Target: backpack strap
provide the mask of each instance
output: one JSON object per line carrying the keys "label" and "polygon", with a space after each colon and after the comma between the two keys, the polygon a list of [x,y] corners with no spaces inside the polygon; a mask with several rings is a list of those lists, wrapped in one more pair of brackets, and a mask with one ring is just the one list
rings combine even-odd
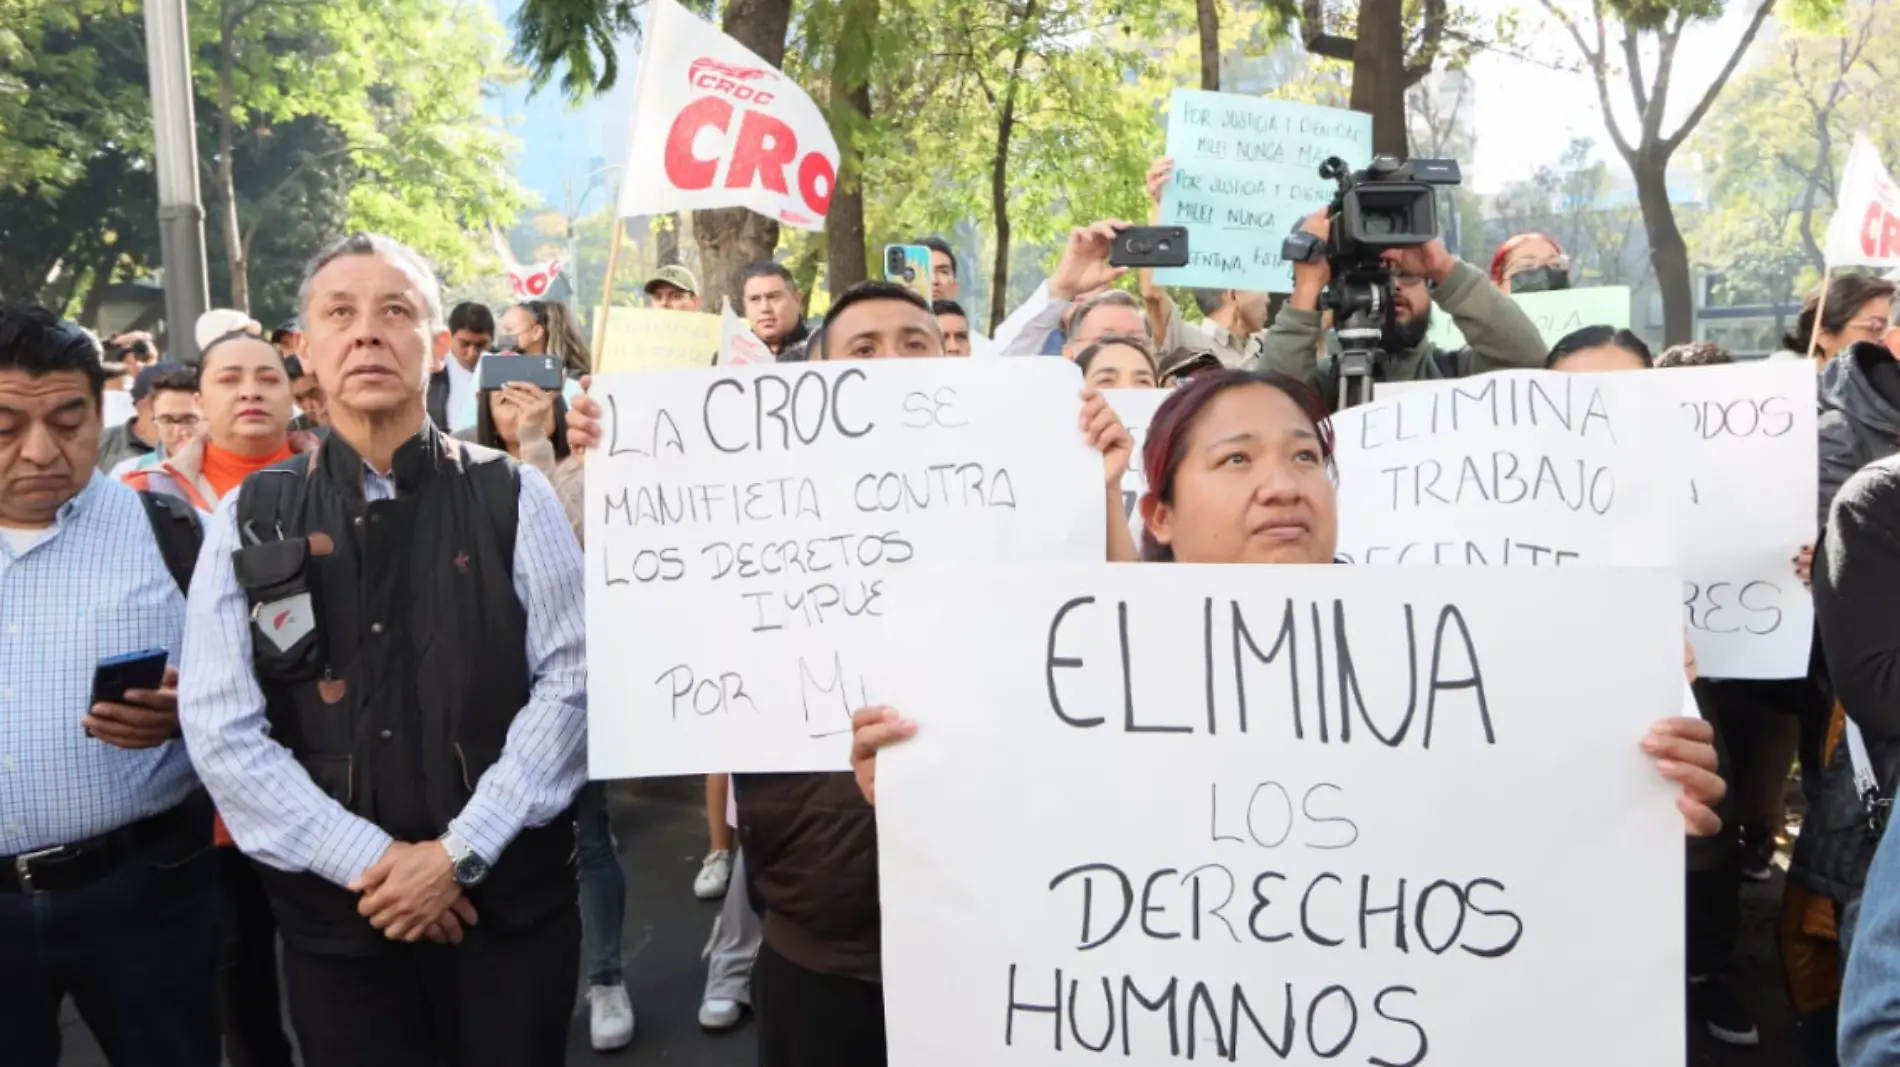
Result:
{"label": "backpack strap", "polygon": [[1434,348],[1432,359],[1438,372],[1438,377],[1445,379],[1454,379],[1458,377],[1458,353],[1441,349]]}
{"label": "backpack strap", "polygon": [[188,594],[203,537],[202,524],[196,512],[190,505],[174,496],[142,490],[137,493],[142,503],[167,569],[182,594]]}

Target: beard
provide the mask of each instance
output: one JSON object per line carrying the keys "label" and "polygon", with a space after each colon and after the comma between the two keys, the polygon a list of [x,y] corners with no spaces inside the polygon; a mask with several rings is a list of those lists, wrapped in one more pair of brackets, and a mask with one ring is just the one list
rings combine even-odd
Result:
{"label": "beard", "polygon": [[1414,350],[1423,344],[1431,325],[1431,310],[1428,306],[1422,313],[1409,321],[1402,321],[1396,315],[1389,319],[1382,330],[1381,347],[1387,353],[1394,356]]}

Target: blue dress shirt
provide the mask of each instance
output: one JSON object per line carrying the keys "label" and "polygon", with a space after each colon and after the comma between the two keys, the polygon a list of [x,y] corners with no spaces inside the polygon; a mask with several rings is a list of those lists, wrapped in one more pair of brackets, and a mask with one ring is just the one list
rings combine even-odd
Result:
{"label": "blue dress shirt", "polygon": [[[190,600],[181,675],[181,719],[191,754],[233,838],[247,855],[279,870],[312,872],[338,885],[346,885],[378,860],[393,840],[382,828],[352,813],[317,787],[290,751],[270,738],[264,696],[252,668],[252,633],[246,600],[231,559],[241,544],[233,511],[239,491],[223,499],[210,524]],[[539,470],[520,468],[519,529],[513,565],[514,590],[527,611],[526,650],[532,687],[529,702],[511,723],[500,758],[482,777],[450,829],[492,865],[522,828],[544,825],[566,809],[585,780],[586,678],[582,553],[551,485]],[[368,502],[394,498],[394,482],[366,468],[362,490]]]}
{"label": "blue dress shirt", "polygon": [[197,786],[184,744],[174,741],[148,749],[126,750],[86,735],[81,720],[90,708],[93,676],[100,659],[162,648],[175,662],[183,626],[185,602],[165,564],[143,505],[131,488],[96,471],[85,488],[59,511],[47,537],[16,554],[12,541],[0,536],[0,857],[75,843],[177,806]]}

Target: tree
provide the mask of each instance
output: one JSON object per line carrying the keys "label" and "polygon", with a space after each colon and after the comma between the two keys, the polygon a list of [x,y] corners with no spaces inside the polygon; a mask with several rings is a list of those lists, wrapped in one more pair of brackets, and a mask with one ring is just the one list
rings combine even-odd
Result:
{"label": "tree", "polygon": [[1197,24],[1201,63],[1201,88],[1210,91],[1220,90],[1221,54],[1219,23],[1219,0],[1196,0]]}
{"label": "tree", "polygon": [[[279,195],[307,169],[348,176],[352,214],[428,252],[444,267],[460,270],[471,263],[465,231],[511,215],[521,202],[517,188],[499,166],[507,145],[480,111],[485,72],[499,62],[484,9],[439,0],[194,0],[198,92],[211,106],[199,108],[213,126],[211,180],[225,256],[231,307],[250,310],[250,250],[260,227],[277,209]],[[257,145],[271,138],[278,127],[305,118],[316,119],[337,135],[261,196],[242,198],[235,185],[240,141]]]}
{"label": "tree", "polygon": [[[729,298],[735,307],[743,307],[742,274],[748,264],[771,257],[778,243],[780,227],[776,221],[742,208],[722,208],[694,211],[694,232],[701,250],[700,284],[708,301],[716,304],[721,297]],[[774,67],[782,67],[793,0],[726,0],[721,30]]]}
{"label": "tree", "polygon": [[1269,0],[1269,5],[1285,22],[1297,24],[1300,38],[1311,54],[1352,65],[1351,109],[1372,115],[1373,153],[1401,157],[1407,154],[1406,92],[1438,66],[1460,67],[1477,51],[1509,39],[1514,33],[1514,14],[1495,15],[1491,31],[1483,33],[1477,13],[1440,0],[1336,0]]}
{"label": "tree", "polygon": [[[1693,337],[1694,299],[1687,246],[1668,193],[1668,168],[1676,151],[1708,113],[1775,6],[1777,0],[1752,0],[1752,13],[1742,35],[1719,72],[1675,131],[1663,132],[1675,59],[1686,29],[1719,13],[1719,7],[1708,0],[1591,0],[1589,20],[1580,19],[1553,0],[1539,2],[1566,29],[1593,78],[1610,138],[1631,171],[1663,304],[1665,344],[1688,342]],[[1613,106],[1609,85],[1614,63],[1609,44],[1611,20],[1617,23],[1622,63],[1637,121],[1634,131],[1626,131]],[[1654,48],[1654,74],[1645,74],[1645,43]]]}

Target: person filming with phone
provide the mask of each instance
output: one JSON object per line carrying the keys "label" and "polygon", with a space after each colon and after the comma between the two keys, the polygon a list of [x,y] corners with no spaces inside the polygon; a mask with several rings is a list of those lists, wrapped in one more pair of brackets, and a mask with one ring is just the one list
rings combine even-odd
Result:
{"label": "person filming with phone", "polygon": [[54,1067],[61,1062],[61,1005],[70,997],[109,1061],[120,1067],[196,1067],[220,1062],[215,989],[220,910],[210,811],[179,734],[175,672],[198,526],[189,507],[145,497],[95,469],[102,432],[101,400],[107,372],[93,336],[44,309],[0,304],[0,962],[0,1060],[12,1067]]}

